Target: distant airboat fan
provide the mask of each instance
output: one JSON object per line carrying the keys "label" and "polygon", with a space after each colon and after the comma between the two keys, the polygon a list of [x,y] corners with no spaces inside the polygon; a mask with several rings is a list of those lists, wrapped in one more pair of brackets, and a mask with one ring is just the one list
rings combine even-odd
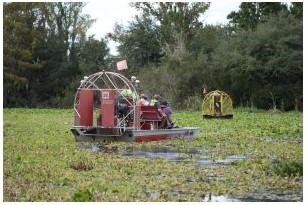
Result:
{"label": "distant airboat fan", "polygon": [[233,118],[233,108],[232,101],[230,97],[227,93],[218,90],[214,90],[206,94],[205,95],[202,105],[203,118]]}

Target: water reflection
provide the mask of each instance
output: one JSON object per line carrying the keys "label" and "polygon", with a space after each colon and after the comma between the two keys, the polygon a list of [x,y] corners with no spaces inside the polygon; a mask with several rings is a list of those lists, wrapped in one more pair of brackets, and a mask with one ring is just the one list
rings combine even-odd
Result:
{"label": "water reflection", "polygon": [[299,191],[281,190],[272,190],[267,188],[260,191],[253,193],[249,193],[239,197],[240,200],[246,202],[294,202],[303,201],[303,190]]}
{"label": "water reflection", "polygon": [[96,153],[116,153],[114,154],[118,153],[118,147],[114,146],[108,147],[110,146],[105,146],[98,143],[79,142],[77,147],[79,150],[86,151],[90,151]]}
{"label": "water reflection", "polygon": [[293,192],[295,191],[283,190],[271,190],[266,188],[257,192],[244,194],[245,195],[227,195],[229,194],[215,196],[210,194],[205,196],[203,201],[208,202],[296,202],[303,201],[303,192],[301,191]]}
{"label": "water reflection", "polygon": [[226,156],[226,158],[222,159],[222,158],[215,160],[216,159],[211,159],[207,156],[202,156],[198,161],[197,159],[197,164],[202,165],[217,165],[215,166],[222,165],[232,165],[230,164],[236,161],[246,160],[246,157],[242,155],[229,155],[231,156]]}
{"label": "water reflection", "polygon": [[226,156],[225,158],[213,159],[208,156],[208,151],[200,148],[195,148],[187,149],[183,151],[176,150],[175,148],[164,147],[142,148],[128,147],[121,149],[115,146],[111,147],[93,143],[79,143],[78,149],[83,150],[87,150],[96,153],[107,153],[118,154],[123,156],[127,156],[142,157],[153,159],[164,159],[170,162],[178,162],[191,163],[195,163],[202,166],[221,166],[231,165],[232,162],[237,161],[244,160],[247,158],[242,155],[234,155]]}
{"label": "water reflection", "polygon": [[161,149],[150,150],[138,149],[129,148],[119,152],[120,155],[127,156],[133,156],[149,158],[154,159],[164,159],[169,161],[178,162],[184,161],[188,158],[187,157],[185,153],[180,153],[173,151],[165,149],[161,150]]}
{"label": "water reflection", "polygon": [[233,197],[234,196],[228,195],[212,196],[211,195],[211,194],[207,196],[205,196],[204,201],[207,202],[239,202],[240,200]]}

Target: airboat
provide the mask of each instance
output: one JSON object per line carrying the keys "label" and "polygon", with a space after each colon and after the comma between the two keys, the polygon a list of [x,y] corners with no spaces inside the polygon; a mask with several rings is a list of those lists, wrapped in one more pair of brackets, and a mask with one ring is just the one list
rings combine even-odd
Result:
{"label": "airboat", "polygon": [[155,106],[138,106],[139,96],[136,87],[137,80],[135,78],[127,79],[124,75],[115,72],[101,71],[85,77],[80,81],[80,85],[76,92],[74,102],[74,124],[71,130],[77,142],[83,141],[100,142],[120,141],[135,142],[157,141],[178,138],[186,138],[191,139],[196,137],[200,130],[199,128],[193,127],[174,128],[168,129],[164,127],[165,121],[164,117],[160,109]]}
{"label": "airboat", "polygon": [[206,94],[204,89],[204,92],[205,96],[202,105],[203,119],[220,118],[228,119],[232,119],[233,117],[233,111],[232,100],[230,96],[226,93],[222,91],[218,90],[215,90],[210,92]]}

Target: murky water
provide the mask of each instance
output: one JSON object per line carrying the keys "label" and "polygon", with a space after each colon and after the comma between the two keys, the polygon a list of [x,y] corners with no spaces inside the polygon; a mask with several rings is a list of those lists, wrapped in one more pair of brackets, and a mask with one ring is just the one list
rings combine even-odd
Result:
{"label": "murky water", "polygon": [[178,151],[165,148],[161,149],[153,148],[155,149],[139,149],[131,148],[131,147],[126,149],[119,152],[120,155],[127,156],[143,157],[148,158],[154,159],[158,158],[160,159],[164,159],[171,162],[181,162],[188,163],[186,162],[195,163],[202,166],[217,166],[221,165],[224,166],[231,165],[232,162],[236,161],[245,160],[246,158],[245,156],[241,155],[233,155],[218,159],[217,160],[213,159],[206,155],[204,155],[204,151],[207,155],[207,150],[199,150],[194,149],[190,150],[186,150],[185,152],[178,152]]}
{"label": "murky water", "polygon": [[242,200],[237,199],[230,195],[225,195],[215,196],[207,195],[209,196],[205,196],[203,201],[208,202],[239,202]]}
{"label": "murky water", "polygon": [[[205,194],[204,198],[203,199],[204,202],[299,202],[303,201],[303,192],[293,192],[289,191],[275,190],[263,189],[262,191],[240,195],[230,195],[232,194],[217,195]],[[191,193],[188,191],[179,190],[173,189],[175,190],[165,192],[163,195],[180,196],[188,195]],[[150,190],[146,190],[145,192],[147,197],[154,200],[159,198],[161,195],[160,191]]]}
{"label": "murky water", "polygon": [[121,149],[116,148],[118,147],[112,147],[104,146],[99,144],[79,143],[79,149],[83,150],[87,150],[91,151],[95,153],[107,153],[118,154],[124,156],[143,157],[153,159],[164,159],[170,162],[193,163],[203,166],[224,166],[231,165],[232,162],[237,161],[244,160],[247,158],[242,155],[234,155],[226,156],[225,158],[213,159],[208,156],[209,152],[210,151],[199,148],[193,148],[182,151],[179,151],[173,148],[165,147],[144,148],[140,148],[128,147]]}
{"label": "murky water", "polygon": [[184,162],[188,161],[188,157],[186,153],[182,153],[171,150],[164,148],[158,149],[156,148],[151,150],[145,149],[137,149],[130,147],[120,151],[118,154],[125,156],[129,156],[142,157],[154,159],[163,159],[174,162]]}
{"label": "murky water", "polygon": [[145,191],[147,197],[151,199],[157,199],[161,196],[160,192],[156,191],[148,190]]}
{"label": "murky water", "polygon": [[245,195],[238,197],[241,200],[239,201],[252,202],[294,202],[303,201],[303,190],[295,192],[294,191],[284,190],[278,190],[262,189],[264,190],[254,193],[249,193]]}
{"label": "murky water", "polygon": [[81,142],[80,144],[79,142],[77,148],[80,150],[86,151],[90,151],[96,153],[118,153],[118,147],[114,146],[115,147],[109,147],[101,145],[102,144],[88,143],[84,142],[84,143]]}
{"label": "murky water", "polygon": [[303,201],[303,191],[293,192],[294,191],[276,190],[263,189],[263,190],[254,193],[250,193],[243,195],[237,196],[231,195],[227,195],[213,196],[209,195],[204,197],[204,201],[209,202],[296,202]]}
{"label": "murky water", "polygon": [[[230,195],[232,194],[217,195],[205,194],[203,200],[205,202],[298,202],[303,201],[303,192],[298,192],[300,191],[294,192],[290,191],[274,190],[264,189],[258,192],[250,193],[249,193],[242,195]],[[188,191],[179,190],[173,189],[175,190],[165,192],[163,195],[180,196],[188,195],[191,193]],[[160,191],[150,190],[146,190],[145,192],[147,197],[154,200],[159,198],[161,195]]]}
{"label": "murky water", "polygon": [[223,165],[232,165],[230,164],[236,161],[246,160],[246,157],[242,155],[232,155],[227,157],[223,159],[222,158],[215,160],[216,159],[211,159],[207,156],[201,156],[201,157],[197,162],[197,164],[202,165],[210,165],[214,166]]}

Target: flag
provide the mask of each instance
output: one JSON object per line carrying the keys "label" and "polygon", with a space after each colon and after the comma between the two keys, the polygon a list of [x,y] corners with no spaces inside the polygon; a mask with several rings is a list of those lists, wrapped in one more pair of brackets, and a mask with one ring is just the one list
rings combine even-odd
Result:
{"label": "flag", "polygon": [[128,69],[127,62],[126,60],[122,60],[122,61],[117,62],[117,70],[121,70]]}

